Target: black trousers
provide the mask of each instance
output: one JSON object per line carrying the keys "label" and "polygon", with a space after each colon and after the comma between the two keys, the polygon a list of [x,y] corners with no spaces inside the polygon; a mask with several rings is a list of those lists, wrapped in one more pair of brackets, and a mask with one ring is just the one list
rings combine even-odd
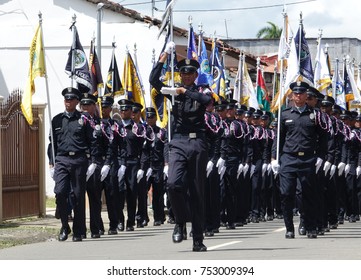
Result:
{"label": "black trousers", "polygon": [[298,178],[302,191],[302,202],[304,210],[304,224],[307,231],[316,230],[316,215],[317,191],[315,187],[315,169],[316,157],[312,155],[310,156],[298,156],[286,153],[281,156],[280,163],[280,186],[282,209],[284,217],[284,220],[287,231],[294,231],[293,216],[293,210],[295,202],[295,197],[297,180]]}
{"label": "black trousers", "polygon": [[119,183],[120,201],[120,206],[119,221],[124,223],[124,216],[123,211],[126,200],[127,208],[127,216],[128,214],[126,225],[128,227],[134,226],[135,224],[136,205],[138,192],[137,173],[140,168],[139,160],[128,160],[126,164],[126,168],[124,176]]}
{"label": "black trousers", "polygon": [[119,194],[118,181],[117,172],[119,168],[118,165],[113,164],[109,172],[107,177],[103,180],[102,184],[102,188],[104,191],[106,201],[107,213],[109,221],[109,229],[115,230],[116,229],[119,222],[117,211],[117,207],[120,207]]}
{"label": "black trousers", "polygon": [[221,201],[220,196],[220,189],[219,176],[215,163],[212,170],[209,175],[210,176],[206,179],[205,192],[205,230],[209,230],[218,229],[220,226],[220,205]]}
{"label": "black trousers", "polygon": [[239,159],[236,157],[230,157],[226,162],[225,167],[226,165],[226,171],[224,176],[225,180],[225,199],[226,203],[225,207],[226,211],[226,220],[229,226],[236,222],[236,191],[239,186],[238,185],[239,182],[237,178],[237,172],[239,164],[238,165]]}
{"label": "black trousers", "polygon": [[[202,138],[190,138],[181,136],[183,137],[174,137],[169,144],[169,167],[168,188],[172,207],[175,217],[176,223],[185,223],[187,220],[187,195],[189,192],[189,200],[193,237],[194,240],[203,240],[204,212],[204,187],[206,175],[206,166],[208,161],[206,140]],[[186,172],[187,176],[186,182],[183,177],[183,176]]]}
{"label": "black trousers", "polygon": [[152,174],[147,182],[147,192],[152,186],[152,205],[154,221],[159,221],[163,223],[165,221],[164,202],[165,184],[164,186],[163,164],[160,165],[154,166],[153,166],[152,170],[153,168]]}
{"label": "black trousers", "polygon": [[[102,222],[101,215],[102,203],[101,199],[102,189],[100,181],[100,174],[102,163],[98,163],[96,168],[93,174],[86,183],[86,190],[88,197],[89,204],[90,220],[90,230],[92,234],[99,234],[99,232],[102,228]],[[89,160],[88,167],[91,163]]]}
{"label": "black trousers", "polygon": [[70,193],[72,191],[71,199],[72,199],[74,215],[73,226],[73,233],[76,237],[86,233],[85,208],[85,199],[86,173],[88,166],[88,161],[85,155],[65,156],[56,156],[54,177],[55,183],[54,191],[56,198],[56,202],[62,225],[62,227],[68,227],[68,205],[67,201]]}

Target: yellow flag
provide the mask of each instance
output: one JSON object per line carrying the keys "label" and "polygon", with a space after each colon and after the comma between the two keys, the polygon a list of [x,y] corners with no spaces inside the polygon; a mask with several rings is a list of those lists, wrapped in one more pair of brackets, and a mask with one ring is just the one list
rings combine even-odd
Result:
{"label": "yellow flag", "polygon": [[143,106],[142,113],[143,118],[145,118],[145,110],[144,89],[139,74],[132,58],[130,54],[128,53],[126,58],[125,59],[123,76],[123,80],[125,92],[126,96],[127,94],[127,99],[140,104]]}
{"label": "yellow flag", "polygon": [[42,38],[42,30],[40,24],[38,26],[30,47],[30,62],[28,78],[22,98],[21,107],[24,116],[31,126],[33,122],[32,105],[32,96],[35,92],[35,88],[34,79],[37,77],[44,77],[46,72],[45,65],[44,56],[44,52]]}

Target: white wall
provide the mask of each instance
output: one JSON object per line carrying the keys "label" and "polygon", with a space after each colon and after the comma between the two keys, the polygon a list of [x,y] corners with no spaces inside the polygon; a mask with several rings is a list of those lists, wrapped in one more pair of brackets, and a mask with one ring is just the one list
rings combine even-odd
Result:
{"label": "white wall", "polygon": [[[54,116],[63,111],[63,98],[61,94],[62,89],[70,85],[71,81],[64,71],[72,40],[72,33],[69,29],[74,13],[77,17],[76,24],[81,42],[87,55],[89,54],[90,41],[96,33],[97,27],[97,6],[82,0],[16,0],[10,1],[0,0],[0,9],[2,13],[0,17],[0,59],[0,94],[6,99],[11,91],[17,88],[23,89],[27,79],[29,64],[29,47],[38,23],[38,14],[40,9],[43,20],[43,31],[49,87],[51,115]],[[102,76],[104,81],[109,67],[112,49],[112,42],[114,37],[117,45],[115,56],[116,55],[119,70],[122,77],[125,53],[127,45],[132,56],[135,42],[137,46],[137,56],[138,64],[143,83],[147,94],[149,94],[149,86],[148,79],[152,66],[152,51],[155,47],[157,57],[165,40],[163,36],[157,41],[158,27],[151,27],[141,22],[136,22],[132,19],[108,10],[104,10],[101,33],[102,50],[101,55]],[[44,78],[37,78],[35,82],[36,92],[33,97],[33,103],[47,103],[46,91]],[[52,196],[54,184],[47,171],[47,195]],[[46,109],[46,131],[49,131],[49,120],[48,109]],[[186,38],[179,39],[186,46]]]}

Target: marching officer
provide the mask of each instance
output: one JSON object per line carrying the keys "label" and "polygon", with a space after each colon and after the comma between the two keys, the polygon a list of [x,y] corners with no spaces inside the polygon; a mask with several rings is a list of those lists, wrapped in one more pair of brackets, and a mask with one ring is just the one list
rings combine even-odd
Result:
{"label": "marching officer", "polygon": [[304,223],[308,238],[317,238],[316,224],[317,196],[315,185],[315,180],[316,168],[320,167],[327,151],[327,131],[322,128],[318,122],[319,112],[309,107],[306,103],[307,96],[306,92],[309,86],[307,83],[298,81],[290,84],[294,105],[282,111],[280,122],[280,131],[276,134],[279,141],[280,162],[278,163],[276,159],[277,147],[277,140],[274,141],[272,149],[272,168],[274,172],[280,176],[280,186],[282,201],[282,207],[286,229],[286,238],[294,238],[293,210],[294,206],[297,179],[299,179],[302,190],[302,199],[304,210]]}
{"label": "marching officer", "polygon": [[152,188],[152,205],[154,221],[153,226],[159,226],[164,223],[165,219],[164,204],[164,192],[165,194],[164,173],[163,175],[165,159],[168,157],[167,152],[167,145],[168,139],[167,134],[167,130],[156,125],[156,112],[154,107],[146,107],[146,117],[147,123],[146,130],[146,141],[142,156],[143,166],[147,166],[145,177],[147,186],[146,188],[147,192]]}
{"label": "marching officer", "polygon": [[[183,241],[186,227],[187,215],[187,199],[189,199],[191,211],[191,215],[193,243],[193,251],[206,251],[207,249],[203,242],[204,210],[204,186],[206,175],[206,166],[208,161],[207,150],[207,145],[205,137],[205,122],[204,115],[206,110],[206,106],[211,102],[211,93],[198,87],[194,83],[198,75],[197,71],[200,66],[196,60],[185,59],[178,62],[178,66],[181,78],[181,85],[177,88],[166,88],[163,83],[159,80],[164,63],[174,47],[174,43],[170,41],[167,45],[164,52],[150,74],[150,83],[158,92],[164,94],[170,99],[174,99],[174,104],[172,110],[174,118],[173,133],[173,137],[169,144],[169,162],[168,179],[167,183],[172,207],[175,215],[176,223],[172,236],[173,242],[177,243]],[[187,181],[186,185],[183,176],[187,174]],[[185,197],[189,191],[189,198]]]}
{"label": "marching officer", "polygon": [[[145,138],[144,139],[145,130],[143,124],[135,123],[132,118],[132,112],[133,102],[126,99],[121,99],[117,102],[120,106],[122,125],[124,128],[124,132],[123,143],[118,151],[120,152],[120,167],[118,171],[119,189],[121,193],[121,199],[120,223],[124,223],[124,217],[123,210],[125,200],[127,205],[127,214],[126,231],[134,231],[136,208],[136,204],[139,185],[138,186],[140,180],[144,175],[144,171],[141,169],[140,162],[143,145]],[[120,230],[124,229],[124,225],[117,225]]]}
{"label": "marching officer", "polygon": [[[64,99],[65,111],[52,118],[52,130],[55,159],[53,159],[51,152],[49,160],[51,167],[55,165],[54,175],[55,185],[54,191],[56,198],[56,202],[62,225],[59,235],[59,241],[66,241],[71,231],[68,221],[67,208],[67,199],[72,188],[73,193],[72,197],[74,209],[73,234],[73,241],[82,241],[82,235],[85,234],[85,200],[86,176],[90,177],[94,172],[97,166],[96,161],[96,157],[98,154],[97,140],[93,136],[93,129],[90,124],[83,118],[81,113],[76,108],[81,98],[81,94],[79,90],[71,87],[67,87],[62,92]],[[87,149],[90,153],[90,160],[91,164],[89,166],[86,154]],[[50,150],[53,143],[49,143]]]}

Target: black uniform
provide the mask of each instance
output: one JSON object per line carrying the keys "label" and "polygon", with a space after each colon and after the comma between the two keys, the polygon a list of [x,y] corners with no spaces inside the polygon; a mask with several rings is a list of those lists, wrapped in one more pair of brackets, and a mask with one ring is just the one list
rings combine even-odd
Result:
{"label": "black uniform", "polygon": [[[206,110],[206,106],[211,100],[210,94],[200,92],[196,85],[188,87],[186,92],[175,97],[174,105],[172,111],[174,117],[173,130],[174,134],[172,139],[169,143],[169,171],[167,184],[171,202],[177,224],[175,230],[183,229],[187,220],[186,201],[187,192],[189,192],[193,238],[193,241],[202,242],[203,238],[204,210],[204,186],[206,175],[206,167],[208,159],[207,150],[207,145],[205,137],[205,124],[204,115]],[[151,72],[150,79],[151,84],[159,93],[164,84],[159,80],[161,73],[163,63],[158,62]],[[187,180],[186,185],[183,179],[185,172],[187,175]],[[179,241],[172,240],[178,242],[183,240],[183,236]]]}
{"label": "black uniform", "polygon": [[[85,234],[86,225],[85,224],[85,197],[86,175],[88,164],[88,160],[86,154],[87,149],[90,153],[90,161],[95,164],[98,153],[97,141],[93,136],[93,129],[90,124],[84,119],[79,111],[71,113],[66,112],[56,115],[52,120],[52,126],[54,143],[55,161],[55,170],[54,175],[55,185],[54,192],[56,196],[56,202],[64,232],[65,238],[71,232],[68,224],[67,205],[67,199],[71,190],[74,209],[73,236],[80,242],[81,236]],[[48,160],[54,164],[52,157]],[[51,148],[51,142],[48,147]],[[68,92],[76,90],[73,89]]]}
{"label": "black uniform", "polygon": [[[301,113],[294,107],[285,109],[281,114],[279,138],[280,150],[280,187],[284,220],[287,232],[294,232],[293,217],[293,211],[297,179],[299,179],[302,189],[302,196],[304,211],[305,229],[314,235],[316,231],[316,202],[315,198],[317,195],[315,187],[315,166],[317,157],[324,158],[327,150],[327,131],[322,128],[317,122],[318,116],[316,111],[305,105],[304,109]],[[276,158],[276,147],[277,140],[273,142],[272,158]]]}

